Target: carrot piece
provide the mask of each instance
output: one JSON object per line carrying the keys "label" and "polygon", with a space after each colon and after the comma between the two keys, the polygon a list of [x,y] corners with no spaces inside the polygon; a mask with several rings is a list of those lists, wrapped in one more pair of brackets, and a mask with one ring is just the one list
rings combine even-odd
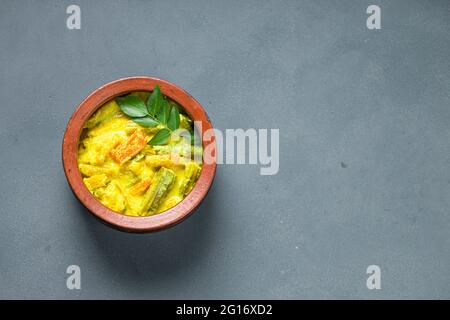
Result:
{"label": "carrot piece", "polygon": [[134,185],[129,189],[129,193],[133,195],[137,195],[141,194],[147,190],[151,183],[151,179],[143,179]]}
{"label": "carrot piece", "polygon": [[131,135],[129,139],[122,143],[120,143],[115,149],[111,150],[110,154],[113,159],[120,164],[122,164],[129,160],[141,151],[146,146],[145,135],[140,131],[136,131]]}

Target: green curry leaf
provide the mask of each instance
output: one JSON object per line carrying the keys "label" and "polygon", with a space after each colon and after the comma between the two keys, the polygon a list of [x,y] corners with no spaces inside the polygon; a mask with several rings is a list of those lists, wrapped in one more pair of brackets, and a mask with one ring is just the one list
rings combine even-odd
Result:
{"label": "green curry leaf", "polygon": [[150,145],[163,145],[168,143],[171,133],[170,129],[164,128],[159,131],[153,137],[148,143]]}
{"label": "green curry leaf", "polygon": [[138,124],[144,127],[154,127],[159,125],[161,123],[155,119],[151,116],[144,116],[146,117],[136,118],[132,118],[133,121]]}
{"label": "green curry leaf", "polygon": [[152,115],[156,115],[156,114],[160,108],[161,104],[164,99],[163,95],[161,94],[160,87],[156,84],[152,93],[149,97],[147,101],[147,107],[148,113]]}
{"label": "green curry leaf", "polygon": [[120,97],[116,98],[116,102],[117,102],[122,112],[131,117],[143,117],[147,115],[148,114],[147,109],[145,104],[139,97],[131,95],[128,95],[124,97]]}
{"label": "green curry leaf", "polygon": [[170,109],[167,100],[163,99],[161,103],[159,108],[156,113],[156,116],[159,121],[164,124],[168,124],[167,123],[169,116]]}
{"label": "green curry leaf", "polygon": [[168,120],[167,125],[170,130],[174,131],[179,128],[180,124],[180,117],[178,109],[175,105],[173,105],[170,111],[169,117]]}
{"label": "green curry leaf", "polygon": [[180,127],[180,113],[175,103],[171,102],[172,108],[161,92],[160,88],[157,84],[153,90],[146,103],[140,98],[137,95],[131,94],[124,97],[118,97],[116,100],[122,112],[129,116],[134,122],[144,127],[153,127],[160,126],[162,127],[148,143],[150,145],[163,145],[169,142],[171,133]]}

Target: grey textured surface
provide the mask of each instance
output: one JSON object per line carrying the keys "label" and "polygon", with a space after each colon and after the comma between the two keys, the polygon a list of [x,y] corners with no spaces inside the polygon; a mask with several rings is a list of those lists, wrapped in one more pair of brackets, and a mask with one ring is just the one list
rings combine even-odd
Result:
{"label": "grey textured surface", "polygon": [[[368,1],[78,1],[82,11],[82,30],[67,30],[65,9],[72,1],[3,1],[0,10],[0,94],[2,98],[0,125],[0,298],[450,298],[450,3],[446,1],[376,1],[382,8],[382,30],[370,31],[365,25]],[[76,105],[95,88],[114,79],[135,75],[149,75],[167,79],[185,88],[204,105],[216,128],[280,128],[280,173],[274,176],[260,176],[258,166],[220,165],[213,188],[200,209],[185,222],[165,232],[147,235],[120,233],[99,223],[76,201],[65,180],[60,160],[61,142],[65,126]],[[66,267],[72,263],[82,267],[82,290],[70,292],[66,287]],[[367,290],[365,268],[374,263],[382,269],[382,290]]]}

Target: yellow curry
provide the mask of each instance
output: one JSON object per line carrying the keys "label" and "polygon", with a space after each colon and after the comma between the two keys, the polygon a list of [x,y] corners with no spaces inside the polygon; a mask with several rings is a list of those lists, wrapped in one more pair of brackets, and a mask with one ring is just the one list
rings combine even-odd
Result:
{"label": "yellow curry", "polygon": [[[117,212],[132,216],[147,216],[162,212],[176,205],[185,198],[194,186],[201,172],[201,161],[194,161],[194,154],[202,153],[202,148],[193,146],[189,140],[180,137],[172,138],[163,145],[153,145],[149,143],[159,131],[163,125],[149,126],[143,126],[122,111],[122,107],[117,100],[111,100],[99,108],[84,125],[78,148],[78,165],[85,185],[95,198],[107,207]],[[176,113],[179,127],[188,131],[193,132],[192,120],[184,113]],[[144,99],[150,94],[139,92],[130,95]]]}

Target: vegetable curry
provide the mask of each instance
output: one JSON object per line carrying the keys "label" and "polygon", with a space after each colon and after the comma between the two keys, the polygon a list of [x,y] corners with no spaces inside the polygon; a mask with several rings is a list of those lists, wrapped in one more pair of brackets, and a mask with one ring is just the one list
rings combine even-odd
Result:
{"label": "vegetable curry", "polygon": [[132,216],[146,216],[160,213],[178,204],[193,188],[201,172],[201,161],[195,160],[199,154],[201,159],[202,147],[192,145],[191,139],[173,133],[180,128],[193,135],[194,131],[192,121],[179,107],[175,102],[166,100],[156,87],[152,95],[143,92],[133,93],[124,98],[117,98],[106,103],[97,110],[85,124],[82,131],[78,148],[78,166],[83,178],[84,184],[97,200],[107,207],[117,212]]}

